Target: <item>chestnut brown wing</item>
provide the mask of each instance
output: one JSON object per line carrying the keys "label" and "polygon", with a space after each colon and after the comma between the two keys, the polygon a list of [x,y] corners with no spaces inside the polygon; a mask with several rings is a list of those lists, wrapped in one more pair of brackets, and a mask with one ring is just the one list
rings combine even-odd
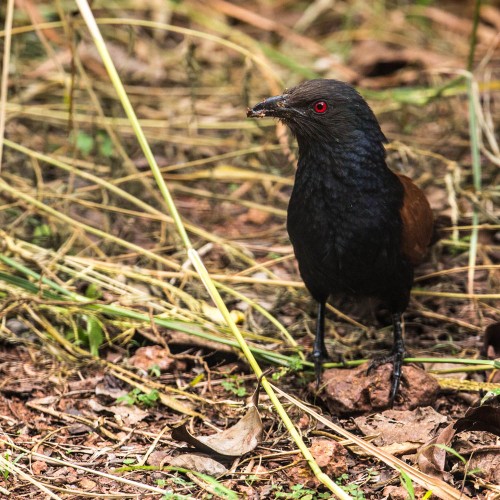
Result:
{"label": "chestnut brown wing", "polygon": [[402,242],[402,251],[404,256],[414,265],[419,264],[425,256],[433,234],[433,226],[434,218],[429,203],[422,190],[415,185],[410,178],[399,174],[398,176],[404,188],[404,194],[403,205],[400,211],[403,225]]}

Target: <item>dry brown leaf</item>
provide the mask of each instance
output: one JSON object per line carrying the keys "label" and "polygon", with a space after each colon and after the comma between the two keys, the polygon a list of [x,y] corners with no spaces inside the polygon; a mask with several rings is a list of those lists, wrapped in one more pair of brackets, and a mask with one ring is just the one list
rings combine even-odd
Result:
{"label": "dry brown leaf", "polygon": [[170,466],[180,467],[188,469],[213,476],[219,476],[227,472],[228,469],[222,464],[206,455],[189,453],[186,453],[173,458],[169,462]]}
{"label": "dry brown leaf", "polygon": [[[390,485],[385,487],[382,493],[383,497],[389,500],[407,500],[409,497],[407,489],[402,486],[394,486]],[[423,498],[427,491],[426,489],[418,485],[414,485],[414,491],[415,499],[419,499]]]}
{"label": "dry brown leaf", "polygon": [[97,483],[87,478],[83,478],[78,484],[80,488],[86,491],[90,491],[96,488],[97,487]]}
{"label": "dry brown leaf", "polygon": [[441,445],[448,446],[455,435],[455,431],[451,423],[436,436],[420,448],[417,460],[420,469],[427,474],[444,479],[445,473],[444,469],[446,456],[446,450],[436,445]]}
{"label": "dry brown leaf", "polygon": [[460,418],[455,422],[454,427],[457,433],[464,431],[485,431],[500,436],[500,395],[497,395],[486,401],[485,404],[475,408],[469,408],[465,414],[464,417]]}
{"label": "dry brown leaf", "polygon": [[102,382],[103,378],[103,375],[97,375],[97,376],[85,378],[80,380],[68,381],[68,389],[71,391],[75,391],[94,390],[98,383]]}
{"label": "dry brown leaf", "polygon": [[163,450],[154,450],[147,458],[147,464],[153,466],[159,467],[164,465],[164,464],[170,460],[170,456],[168,452]]}
{"label": "dry brown leaf", "polygon": [[119,397],[123,397],[128,394],[128,390],[122,387],[114,387],[110,385],[106,379],[96,385],[95,390],[95,394],[98,396],[105,396],[114,399],[118,399]]}
{"label": "dry brown leaf", "polygon": [[414,450],[419,446],[427,442],[434,436],[436,431],[439,426],[447,421],[446,417],[438,413],[431,407],[425,407],[409,411],[387,410],[381,413],[368,416],[362,416],[355,419],[355,423],[365,435],[379,435],[373,442],[376,446],[386,446],[396,444],[413,447]]}
{"label": "dry brown leaf", "polygon": [[471,470],[479,469],[480,470],[477,474],[484,480],[496,485],[500,485],[500,454],[498,449],[484,452],[480,451],[475,452],[471,457],[468,464],[468,469]]}
{"label": "dry brown leaf", "polygon": [[132,426],[141,421],[149,415],[148,412],[141,409],[135,405],[124,405],[104,406],[93,399],[89,399],[88,404],[89,408],[98,413],[106,412],[107,413],[112,413],[115,418],[123,423],[127,426]]}
{"label": "dry brown leaf", "polygon": [[178,441],[183,441],[191,445],[199,451],[210,454],[215,454],[227,457],[238,457],[253,450],[257,446],[260,441],[263,427],[259,413],[256,407],[252,405],[242,419],[232,427],[215,435],[195,437],[189,433],[184,424],[172,430],[172,438]]}

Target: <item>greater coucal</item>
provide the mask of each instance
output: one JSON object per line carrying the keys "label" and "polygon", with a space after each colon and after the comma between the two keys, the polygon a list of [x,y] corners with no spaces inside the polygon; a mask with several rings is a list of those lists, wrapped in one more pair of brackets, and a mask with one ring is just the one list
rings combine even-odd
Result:
{"label": "greater coucal", "polygon": [[299,151],[295,181],[288,208],[287,228],[305,285],[319,305],[313,355],[318,385],[321,377],[321,363],[327,355],[324,340],[325,303],[331,294],[344,294],[356,297],[373,297],[381,300],[392,314],[394,341],[392,355],[393,371],[390,401],[392,405],[400,384],[404,347],[402,327],[402,315],[408,305],[413,279],[413,267],[421,261],[431,240],[433,228],[433,215],[425,195],[408,177],[393,173],[387,166],[384,145],[387,141],[374,114],[362,96],[351,85],[332,79],[317,79],[302,83],[278,96],[268,98],[247,111],[247,116],[254,118],[267,116],[276,117],[288,126],[297,139]]}

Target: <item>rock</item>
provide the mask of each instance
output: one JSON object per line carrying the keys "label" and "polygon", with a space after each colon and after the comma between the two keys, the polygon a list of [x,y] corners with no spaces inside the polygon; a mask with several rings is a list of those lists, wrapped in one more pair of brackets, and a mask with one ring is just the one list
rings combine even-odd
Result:
{"label": "rock", "polygon": [[[330,369],[325,371],[323,375],[323,383],[326,383],[322,396],[324,397],[331,412],[338,415],[353,414],[360,414],[385,409],[389,406],[389,396],[392,374],[392,364],[388,363],[368,371],[368,363],[353,369]],[[436,380],[422,369],[412,365],[404,365],[402,371],[402,380],[394,406],[395,408],[409,410],[422,406],[432,406],[437,397],[439,390],[439,386]]]}

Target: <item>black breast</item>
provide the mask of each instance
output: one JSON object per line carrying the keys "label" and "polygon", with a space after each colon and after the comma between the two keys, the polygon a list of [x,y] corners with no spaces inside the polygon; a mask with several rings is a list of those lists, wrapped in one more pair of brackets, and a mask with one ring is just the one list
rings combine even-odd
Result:
{"label": "black breast", "polygon": [[383,163],[385,168],[366,168],[369,157],[360,162],[359,154],[352,158],[335,155],[320,155],[308,150],[300,155],[296,179],[288,209],[287,227],[303,280],[316,301],[324,301],[331,294],[343,293],[356,296],[373,296],[381,299],[394,309],[406,308],[412,281],[412,267],[401,255],[401,224],[400,210],[403,198],[403,190],[396,176]]}

